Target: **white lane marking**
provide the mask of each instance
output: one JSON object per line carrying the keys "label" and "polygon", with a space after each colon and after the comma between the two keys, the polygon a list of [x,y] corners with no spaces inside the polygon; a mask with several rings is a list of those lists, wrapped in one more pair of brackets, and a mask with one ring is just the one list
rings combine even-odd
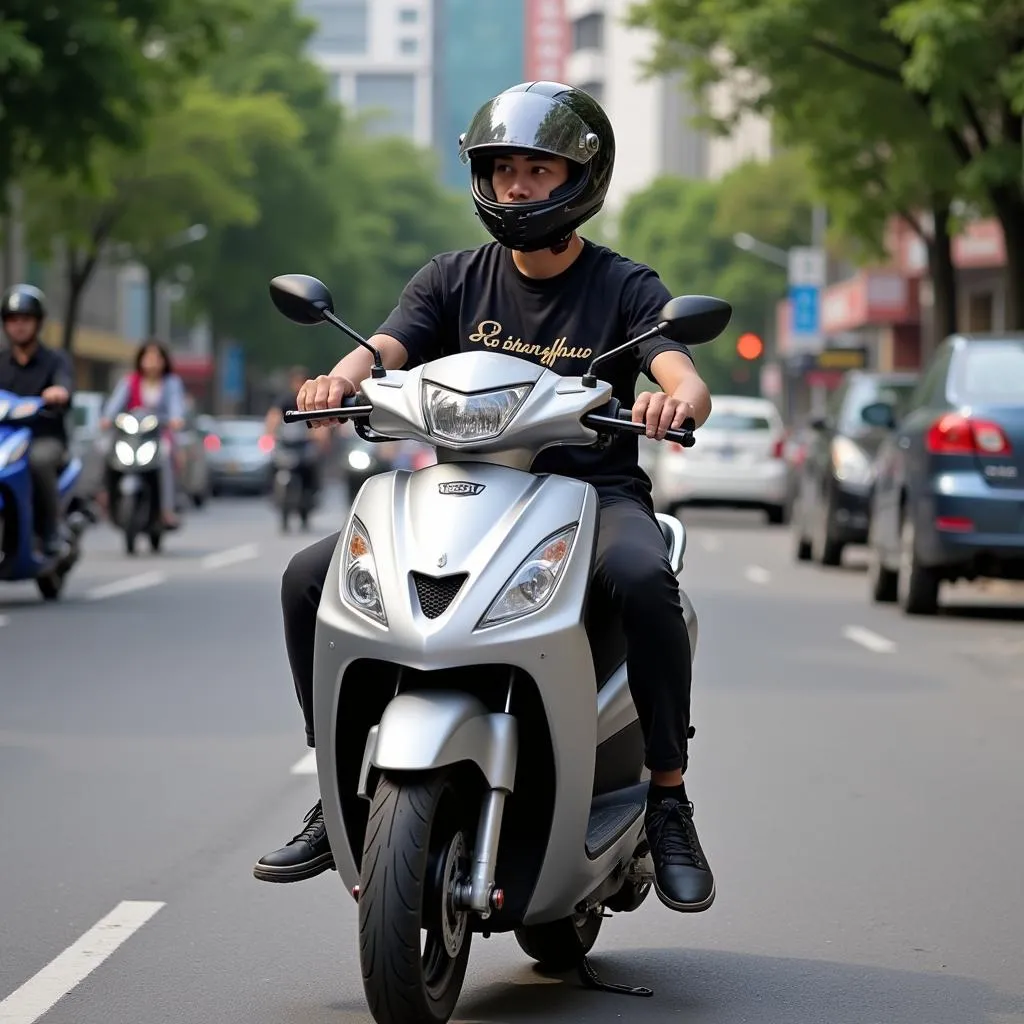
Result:
{"label": "white lane marking", "polygon": [[744,573],[745,578],[749,581],[756,584],[767,584],[771,578],[770,573],[764,568],[760,566],[755,565],[746,567]]}
{"label": "white lane marking", "polygon": [[0,1003],[0,1023],[5,1024],[33,1024],[93,971],[136,931],[166,904],[154,901],[122,901],[111,912],[20,987]]}
{"label": "white lane marking", "polygon": [[8,616],[4,615],[0,615],[0,627],[6,626],[10,621]]}
{"label": "white lane marking", "polygon": [[858,644],[875,653],[893,653],[897,646],[895,642],[863,627],[853,625],[844,627],[842,635],[853,642]]}
{"label": "white lane marking", "polygon": [[317,771],[315,750],[311,750],[306,755],[291,768],[291,774],[300,775],[315,775]]}
{"label": "white lane marking", "polygon": [[260,552],[257,544],[247,544],[205,556],[200,563],[200,567],[204,570],[214,570],[256,558]]}
{"label": "white lane marking", "polygon": [[87,592],[86,596],[88,600],[96,601],[156,586],[165,582],[166,576],[163,572],[154,571],[119,580],[93,588]]}
{"label": "white lane marking", "polygon": [[721,549],[721,544],[719,538],[715,535],[703,535],[698,538],[700,544],[703,549],[709,552],[715,552]]}

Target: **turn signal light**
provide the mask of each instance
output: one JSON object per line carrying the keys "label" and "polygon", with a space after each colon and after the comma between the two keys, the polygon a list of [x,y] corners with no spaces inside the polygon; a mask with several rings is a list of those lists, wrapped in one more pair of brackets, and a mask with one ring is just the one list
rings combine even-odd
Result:
{"label": "turn signal light", "polygon": [[965,416],[955,413],[948,413],[939,418],[930,428],[926,437],[926,450],[931,454],[954,455],[977,455],[982,456],[1009,455],[1013,449],[1001,427],[994,422]]}
{"label": "turn signal light", "polygon": [[221,446],[220,438],[214,434],[209,434],[204,437],[203,443],[204,447],[207,451],[212,452],[219,450]]}
{"label": "turn signal light", "polygon": [[274,438],[270,435],[265,434],[261,436],[258,442],[258,445],[261,451],[268,453],[274,449]]}

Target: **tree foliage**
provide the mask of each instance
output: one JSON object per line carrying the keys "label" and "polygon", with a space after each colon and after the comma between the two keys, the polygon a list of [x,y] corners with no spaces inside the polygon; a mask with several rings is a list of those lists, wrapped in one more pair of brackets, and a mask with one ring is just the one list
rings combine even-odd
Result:
{"label": "tree foliage", "polygon": [[145,121],[186,73],[193,72],[217,46],[239,12],[234,0],[75,0],[74,4],[55,0],[4,0],[0,21],[0,194],[5,196],[7,183],[27,167],[40,166],[59,175],[84,168],[96,142],[128,147],[139,145],[145,140]]}
{"label": "tree foliage", "polygon": [[947,211],[956,196],[972,200],[999,218],[1007,240],[1010,325],[1024,326],[1019,282],[1024,278],[1024,182],[1021,145],[1024,108],[1024,7],[1013,0],[880,0],[866,4],[811,0],[646,0],[635,8],[633,21],[656,29],[660,42],[652,67],[685,70],[698,96],[712,83],[744,82],[735,107],[771,113],[786,137],[809,147],[821,186],[829,190],[842,217],[863,230],[889,214],[915,209]]}
{"label": "tree foliage", "polygon": [[715,343],[695,350],[695,358],[713,391],[736,391],[735,371],[743,368],[735,352],[735,340],[747,330],[769,338],[774,332],[776,303],[786,294],[786,271],[736,247],[732,236],[745,231],[763,242],[784,249],[810,241],[812,189],[808,172],[799,152],[788,152],[770,163],[745,163],[718,182],[664,176],[626,201],[619,222],[618,246],[625,255],[654,267],[673,294],[699,293],[723,297],[735,307],[729,330]]}

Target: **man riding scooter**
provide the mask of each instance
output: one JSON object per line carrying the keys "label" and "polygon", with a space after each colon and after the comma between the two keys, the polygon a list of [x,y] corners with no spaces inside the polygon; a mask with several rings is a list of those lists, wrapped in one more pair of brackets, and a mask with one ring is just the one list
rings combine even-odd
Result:
{"label": "man riding scooter", "polygon": [[[654,271],[580,237],[575,231],[602,208],[615,162],[613,128],[599,104],[583,91],[549,81],[516,85],[481,107],[461,142],[461,155],[471,166],[472,195],[479,218],[496,241],[472,250],[445,254],[430,261],[407,285],[396,308],[371,339],[388,370],[415,366],[455,352],[498,348],[569,377],[583,372],[591,358],[620,346],[658,323],[670,294]],[[601,508],[594,581],[612,597],[626,634],[629,685],[646,741],[646,765],[652,772],[645,819],[659,899],[672,910],[694,912],[708,910],[715,898],[714,878],[699,841],[683,779],[690,728],[690,649],[678,588],[651,502],[650,482],[639,466],[636,435],[620,434],[605,449],[561,446],[548,449],[535,460],[532,471],[584,479],[598,490]],[[654,439],[690,420],[703,425],[711,410],[710,396],[684,345],[660,336],[608,362],[605,375],[614,395]],[[307,744],[313,746],[313,656],[318,607],[339,535],[335,534],[296,554],[286,570],[282,584],[286,645],[306,727]],[[307,814],[305,828],[285,846],[263,857],[253,869],[258,880],[288,882],[309,878],[335,866],[319,801]],[[326,374],[301,384],[295,402],[300,411],[336,408],[370,376],[372,359],[358,347]],[[634,396],[640,372],[659,385],[662,391]]]}
{"label": "man riding scooter", "polygon": [[[268,410],[265,417],[265,431],[268,436],[275,437],[283,422],[283,412],[294,407],[294,397],[309,375],[304,367],[293,367],[289,372],[288,387],[282,394],[278,395]],[[314,457],[301,459],[295,470],[300,477],[303,486],[314,500],[319,492],[321,484],[321,469],[320,462],[330,443],[330,436],[325,431],[310,435],[315,444]]]}
{"label": "man riding scooter", "polygon": [[45,297],[39,289],[27,284],[18,284],[8,290],[0,303],[0,319],[10,348],[0,353],[0,389],[25,397],[41,397],[50,408],[31,422],[33,437],[29,455],[36,520],[35,526],[42,553],[47,556],[55,556],[60,553],[58,485],[60,470],[67,458],[68,442],[65,417],[73,391],[73,374],[66,354],[43,345],[39,337],[46,314]]}

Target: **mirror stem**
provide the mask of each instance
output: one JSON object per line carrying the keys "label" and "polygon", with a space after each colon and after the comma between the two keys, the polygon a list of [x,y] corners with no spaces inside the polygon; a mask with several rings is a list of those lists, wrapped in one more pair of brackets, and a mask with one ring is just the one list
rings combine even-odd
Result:
{"label": "mirror stem", "polygon": [[372,353],[374,361],[371,376],[376,379],[386,377],[386,371],[379,351],[358,333],[346,324],[331,311],[325,308],[320,311],[323,318]]}
{"label": "mirror stem", "polygon": [[593,359],[586,374],[582,376],[581,382],[584,387],[591,388],[597,388],[597,379],[593,372],[597,365],[612,358],[624,351],[661,334],[668,321],[663,321],[656,326],[624,344],[605,353],[599,355]]}

